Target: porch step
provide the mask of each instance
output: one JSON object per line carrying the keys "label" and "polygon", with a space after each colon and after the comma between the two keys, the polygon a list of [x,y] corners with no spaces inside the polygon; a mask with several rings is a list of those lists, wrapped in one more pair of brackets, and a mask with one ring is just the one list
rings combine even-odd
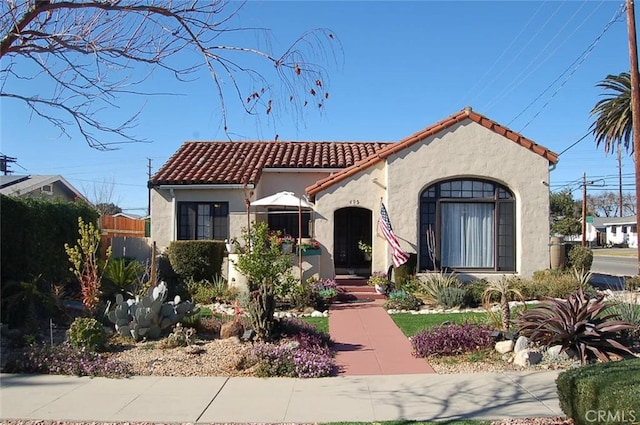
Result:
{"label": "porch step", "polygon": [[336,277],[337,288],[339,293],[338,300],[347,301],[350,299],[366,300],[377,299],[386,299],[386,296],[381,294],[376,293],[375,288],[368,285],[366,279],[359,277]]}

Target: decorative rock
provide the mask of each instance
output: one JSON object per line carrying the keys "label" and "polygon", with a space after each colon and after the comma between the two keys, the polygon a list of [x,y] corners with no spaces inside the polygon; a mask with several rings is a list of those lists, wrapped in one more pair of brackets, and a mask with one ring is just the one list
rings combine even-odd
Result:
{"label": "decorative rock", "polygon": [[324,317],[322,312],[315,310],[311,313],[311,317]]}
{"label": "decorative rock", "polygon": [[560,345],[555,345],[550,347],[549,347],[547,351],[548,356],[553,357],[558,357],[562,351],[562,346]]}
{"label": "decorative rock", "polygon": [[498,353],[503,354],[509,353],[509,352],[513,351],[514,346],[514,342],[511,340],[508,340],[504,341],[500,341],[495,344],[495,349]]}
{"label": "decorative rock", "polygon": [[240,323],[234,321],[232,322],[227,322],[222,324],[220,331],[220,338],[225,339],[233,337],[237,337],[239,339],[244,333],[244,326]]}
{"label": "decorative rock", "polygon": [[528,338],[524,336],[520,336],[516,341],[513,351],[516,353],[518,353],[529,348],[529,344],[530,342]]}
{"label": "decorative rock", "polygon": [[528,367],[532,365],[538,364],[542,359],[542,355],[540,352],[529,349],[524,349],[516,353],[513,361],[514,365],[524,367]]}
{"label": "decorative rock", "polygon": [[306,307],[303,311],[304,314],[311,314],[316,310],[312,307]]}

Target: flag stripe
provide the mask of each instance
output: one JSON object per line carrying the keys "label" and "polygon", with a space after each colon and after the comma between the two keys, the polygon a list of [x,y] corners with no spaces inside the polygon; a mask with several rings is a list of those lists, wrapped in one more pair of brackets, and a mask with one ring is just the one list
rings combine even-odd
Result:
{"label": "flag stripe", "polygon": [[383,203],[381,203],[379,221],[378,221],[380,230],[392,249],[392,259],[394,267],[398,267],[408,261],[409,257],[401,248],[398,240],[393,232],[390,220],[386,209]]}

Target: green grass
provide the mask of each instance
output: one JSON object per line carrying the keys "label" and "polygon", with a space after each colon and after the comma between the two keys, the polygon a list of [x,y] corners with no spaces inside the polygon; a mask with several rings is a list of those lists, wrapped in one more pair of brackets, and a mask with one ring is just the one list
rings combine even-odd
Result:
{"label": "green grass", "polygon": [[301,317],[299,318],[310,324],[316,327],[317,330],[326,334],[329,334],[329,325],[328,318],[326,317]]}
{"label": "green grass", "polygon": [[325,425],[363,425],[367,424],[384,425],[490,425],[490,421],[466,420],[449,421],[435,422],[411,421],[407,420],[402,420],[400,421],[387,421],[365,422],[333,422],[322,424]]}
{"label": "green grass", "polygon": [[400,313],[389,315],[406,336],[412,336],[421,331],[441,324],[447,322],[462,324],[466,322],[477,323],[486,323],[487,314],[482,311],[477,313],[445,313],[423,314]]}

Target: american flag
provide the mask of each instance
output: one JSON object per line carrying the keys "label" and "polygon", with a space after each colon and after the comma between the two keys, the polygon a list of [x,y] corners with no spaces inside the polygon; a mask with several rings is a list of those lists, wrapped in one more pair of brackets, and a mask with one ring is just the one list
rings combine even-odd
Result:
{"label": "american flag", "polygon": [[380,215],[378,223],[381,231],[392,249],[392,259],[394,267],[398,267],[408,261],[409,256],[401,248],[398,240],[394,234],[387,211],[383,203],[381,203],[380,211]]}

